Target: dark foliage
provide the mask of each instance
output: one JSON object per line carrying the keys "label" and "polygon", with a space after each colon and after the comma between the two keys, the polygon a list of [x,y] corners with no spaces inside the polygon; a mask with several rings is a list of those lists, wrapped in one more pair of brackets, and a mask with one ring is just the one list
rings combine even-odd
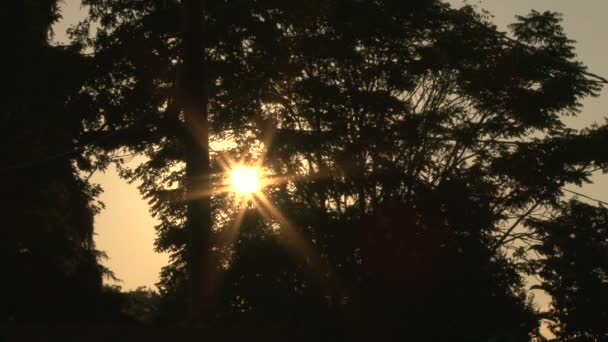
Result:
{"label": "dark foliage", "polygon": [[539,233],[541,242],[532,248],[539,253],[541,260],[536,264],[542,281],[536,288],[541,289],[552,296],[552,309],[547,317],[551,320],[550,328],[559,339],[565,341],[601,341],[608,338],[608,271],[608,212],[606,208],[589,205],[575,200],[561,206],[561,210],[553,219],[545,221],[532,220],[527,223]]}
{"label": "dark foliage", "polygon": [[[248,210],[235,244],[214,244],[218,278],[207,279],[217,285],[214,327],[221,336],[231,329],[237,338],[251,334],[288,337],[366,336],[370,339],[398,335],[418,340],[441,340],[460,335],[464,340],[524,340],[537,334],[538,317],[526,296],[521,273],[529,268],[527,253],[511,253],[511,249],[543,236],[518,224],[542,210],[559,206],[562,185],[588,181],[593,170],[606,167],[606,154],[596,147],[606,139],[605,126],[578,132],[566,128],[560,118],[578,113],[581,97],[596,95],[601,86],[575,58],[573,42],[564,35],[558,14],[532,12],[511,26],[513,38],[507,38],[469,6],[456,10],[440,2],[364,1],[289,2],[259,1],[226,2],[205,1],[205,60],[212,142],[234,145],[214,154],[212,182],[223,183],[219,161],[228,152],[234,159],[262,159],[269,173],[285,180],[264,189],[269,202],[287,217],[288,224],[258,203]],[[101,148],[125,147],[150,159],[135,170],[124,169],[124,177],[143,181],[141,188],[159,219],[157,249],[173,253],[172,263],[163,270],[160,288],[164,299],[160,316],[176,322],[185,319],[188,235],[183,165],[192,162],[185,149],[193,132],[180,113],[179,84],[181,78],[182,43],[178,1],[135,3],[90,0],[91,20],[101,22],[101,30],[89,41],[85,22],[75,37],[95,50],[97,69],[87,86],[105,128],[89,132],[92,137],[110,131],[118,137]],[[213,231],[219,242],[232,228],[238,212],[233,196],[223,194],[212,197]],[[310,244],[289,242],[291,233]]]}
{"label": "dark foliage", "polygon": [[[221,340],[343,340],[347,339],[437,341],[520,341],[539,338],[540,315],[527,293],[523,277],[526,273],[542,277],[541,288],[553,297],[553,330],[561,339],[602,339],[607,321],[599,298],[606,288],[605,211],[578,203],[562,204],[563,185],[588,183],[593,171],[608,171],[607,126],[596,125],[578,132],[565,126],[562,117],[578,115],[583,97],[597,95],[603,84],[575,59],[573,42],[564,35],[559,14],[533,12],[516,20],[508,37],[469,5],[457,10],[440,1],[257,1],[204,1],[204,42],[194,42],[182,15],[184,2],[173,0],[134,1],[86,0],[90,16],[71,31],[74,44],[66,49],[47,45],[48,25],[57,18],[53,1],[40,12],[29,12],[44,29],[24,38],[27,58],[12,61],[27,66],[25,75],[11,70],[14,93],[2,116],[7,166],[81,145],[79,150],[35,168],[3,169],[10,173],[12,206],[4,208],[13,228],[1,242],[15,282],[8,291],[17,291],[17,283],[37,284],[34,277],[64,277],[53,283],[73,286],[47,289],[31,301],[56,300],[47,291],[71,291],[69,299],[83,308],[65,307],[65,312],[78,313],[93,304],[77,299],[84,289],[101,294],[103,310],[115,307],[145,325],[180,327],[187,321],[187,304],[197,300],[187,285],[193,281],[194,228],[210,205],[212,224],[205,227],[213,263],[205,284],[213,293],[207,333]],[[78,175],[106,165],[117,150],[145,156],[145,162],[133,169],[116,159],[125,179],[142,182],[140,189],[158,220],[156,250],[171,253],[171,263],[162,270],[159,296],[144,289],[125,294],[114,290],[101,291],[101,270],[91,238],[96,190]],[[210,183],[217,189],[225,182],[224,157],[263,164],[272,181],[252,203],[241,203],[230,193],[215,193],[208,202],[190,197]],[[194,125],[192,108],[202,111],[208,105],[209,127]],[[45,270],[18,276],[16,270],[27,264],[23,250],[32,255],[31,266]],[[209,175],[201,155],[212,144]],[[183,58],[198,47],[202,49],[199,61]],[[552,220],[543,220],[543,211],[561,213]],[[100,25],[95,35],[89,31],[91,23]],[[24,93],[38,100],[23,102]],[[187,98],[194,89],[201,97]],[[25,9],[31,1],[14,6]]]}
{"label": "dark foliage", "polygon": [[[102,277],[106,270],[98,263],[102,254],[95,249],[93,239],[93,218],[100,208],[94,199],[101,189],[88,183],[82,176],[93,168],[86,153],[74,147],[84,129],[83,124],[86,114],[79,99],[79,93],[87,73],[88,63],[77,48],[51,46],[48,41],[50,27],[59,17],[56,1],[9,1],[2,4],[3,24],[14,25],[7,36],[12,46],[4,51],[3,78],[6,84],[3,91],[3,104],[0,113],[0,144],[3,156],[0,168],[0,173],[4,179],[0,212],[4,222],[0,231],[0,258],[3,266],[3,279],[0,283],[0,325],[60,322],[82,322],[104,319]],[[109,312],[118,308],[107,308]]]}

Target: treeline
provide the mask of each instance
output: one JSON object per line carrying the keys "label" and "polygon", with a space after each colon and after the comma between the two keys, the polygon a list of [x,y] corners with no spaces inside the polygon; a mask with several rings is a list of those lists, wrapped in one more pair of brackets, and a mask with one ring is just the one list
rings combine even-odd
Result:
{"label": "treeline", "polygon": [[[608,210],[601,206],[563,198],[566,185],[589,183],[594,172],[608,172],[608,125],[597,125],[578,131],[565,126],[563,118],[579,114],[582,98],[598,95],[606,80],[589,72],[576,58],[573,42],[563,33],[560,14],[534,12],[517,18],[505,35],[485,17],[468,5],[457,10],[438,0],[412,1],[279,1],[161,0],[141,1],[85,0],[89,16],[72,30],[69,46],[51,45],[48,31],[60,15],[57,1],[28,0],[3,3],[3,22],[13,25],[4,51],[5,85],[1,122],[3,155],[0,170],[5,179],[0,251],[6,272],[1,284],[0,325],[13,332],[33,326],[75,326],[74,335],[84,334],[85,326],[137,332],[122,339],[184,339],[194,310],[204,319],[204,335],[211,340],[313,340],[512,341],[543,340],[540,328],[543,321],[559,341],[600,341],[608,339]],[[136,181],[158,220],[156,250],[171,253],[171,262],[162,271],[157,293],[142,289],[126,293],[103,285],[103,275],[109,276],[93,243],[94,217],[104,206],[96,200],[101,188],[89,182],[89,175],[115,162],[125,180]],[[260,163],[273,181],[246,204],[228,191],[205,196],[206,184],[218,190],[225,181],[226,159]],[[194,237],[206,241],[204,284],[207,306],[193,306]],[[526,278],[551,297],[549,309],[536,306]],[[206,222],[194,209],[208,205],[210,223],[202,235],[193,234],[194,222]],[[198,174],[197,153],[210,151],[208,173]],[[145,156],[145,162],[133,168],[120,158],[124,153]],[[199,127],[191,109],[204,109],[208,120]],[[200,27],[199,37],[184,24],[192,16]],[[201,4],[201,16],[183,10],[194,3]],[[203,200],[192,197],[201,183]],[[189,57],[193,50],[201,53],[198,60]],[[89,340],[110,336],[92,333]]]}

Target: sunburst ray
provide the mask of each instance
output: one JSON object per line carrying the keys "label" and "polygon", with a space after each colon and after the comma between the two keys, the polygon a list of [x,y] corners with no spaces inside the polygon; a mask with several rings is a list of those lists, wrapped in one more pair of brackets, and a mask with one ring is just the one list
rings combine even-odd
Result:
{"label": "sunburst ray", "polygon": [[264,217],[270,221],[275,220],[279,223],[283,234],[279,235],[279,241],[292,257],[306,266],[306,270],[309,274],[328,294],[333,292],[335,285],[335,275],[326,259],[322,258],[312,243],[308,242],[298,231],[297,227],[290,222],[276,207],[274,207],[262,192],[254,194],[253,200],[255,201],[256,207]]}

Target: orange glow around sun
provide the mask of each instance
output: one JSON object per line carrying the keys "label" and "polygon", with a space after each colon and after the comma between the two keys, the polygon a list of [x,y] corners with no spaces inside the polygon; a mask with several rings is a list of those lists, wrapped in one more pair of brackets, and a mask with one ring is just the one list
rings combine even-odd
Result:
{"label": "orange glow around sun", "polygon": [[[253,163],[233,159],[224,154],[218,161],[223,169],[221,186],[215,189],[213,193],[234,193],[234,216],[232,222],[221,230],[219,242],[222,248],[231,248],[239,237],[241,226],[246,218],[247,211],[256,210],[272,229],[280,244],[295,258],[299,260],[305,260],[310,267],[310,271],[319,285],[327,289],[335,287],[331,280],[333,271],[329,265],[316,250],[315,246],[299,233],[299,229],[289,221],[285,215],[276,207],[262,190],[268,186],[288,183],[294,176],[278,176],[270,177],[261,162]],[[248,205],[242,205],[245,201]]]}
{"label": "orange glow around sun", "polygon": [[234,191],[240,194],[245,195],[251,194],[260,190],[260,183],[259,170],[253,167],[239,166],[231,170],[231,184]]}

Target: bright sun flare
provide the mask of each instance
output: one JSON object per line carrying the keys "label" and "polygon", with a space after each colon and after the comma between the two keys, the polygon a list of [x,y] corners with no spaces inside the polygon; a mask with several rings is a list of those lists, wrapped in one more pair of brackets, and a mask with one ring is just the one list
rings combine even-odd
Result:
{"label": "bright sun flare", "polygon": [[237,167],[232,170],[231,178],[232,186],[236,192],[243,194],[250,194],[259,190],[260,186],[260,181],[257,169],[250,167]]}

